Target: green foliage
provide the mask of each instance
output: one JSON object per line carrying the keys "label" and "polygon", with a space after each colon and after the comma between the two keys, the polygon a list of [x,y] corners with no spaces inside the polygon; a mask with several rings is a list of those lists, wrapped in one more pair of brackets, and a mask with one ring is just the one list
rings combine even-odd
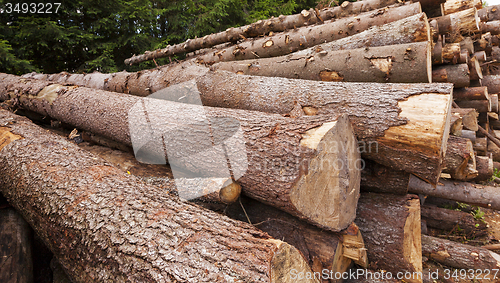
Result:
{"label": "green foliage", "polygon": [[484,218],[485,212],[483,211],[481,211],[480,207],[477,207],[476,209],[471,212],[471,213],[477,221],[478,220],[483,220]]}

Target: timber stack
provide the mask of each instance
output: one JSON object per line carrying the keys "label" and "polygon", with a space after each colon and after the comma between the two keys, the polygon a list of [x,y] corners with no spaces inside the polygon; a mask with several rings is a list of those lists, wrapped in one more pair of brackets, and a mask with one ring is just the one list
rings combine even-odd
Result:
{"label": "timber stack", "polygon": [[[465,231],[466,235],[484,236],[487,227],[467,212],[440,208],[440,202],[456,206],[457,202],[500,210],[500,196],[496,188],[478,183],[492,178],[495,162],[500,162],[500,127],[498,97],[500,90],[500,6],[483,7],[480,0],[403,1],[397,0],[363,0],[259,21],[126,59],[128,65],[163,57],[186,56],[183,61],[138,72],[75,74],[27,74],[22,77],[0,73],[0,191],[9,203],[0,206],[0,246],[8,241],[11,249],[0,249],[9,260],[0,269],[14,275],[1,281],[30,280],[32,265],[30,232],[34,232],[53,254],[54,277],[80,282],[122,281],[146,282],[433,282],[426,267],[432,262],[451,268],[490,270],[500,268],[500,256],[490,250],[440,238],[429,231]],[[361,276],[353,281],[352,272]]]}

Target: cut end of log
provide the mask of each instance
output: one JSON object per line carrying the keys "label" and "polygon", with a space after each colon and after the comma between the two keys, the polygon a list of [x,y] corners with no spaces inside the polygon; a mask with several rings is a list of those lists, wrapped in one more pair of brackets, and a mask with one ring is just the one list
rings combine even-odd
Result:
{"label": "cut end of log", "polygon": [[318,280],[309,278],[305,276],[302,278],[293,275],[312,273],[308,264],[298,250],[293,246],[278,240],[271,239],[267,240],[274,243],[277,249],[271,261],[271,282],[273,283],[312,282],[319,282]]}
{"label": "cut end of log", "polygon": [[432,83],[432,46],[431,41],[428,41],[427,56],[427,78],[429,83]]}
{"label": "cut end of log", "polygon": [[229,180],[231,183],[227,185],[225,183],[225,186],[220,190],[219,195],[221,201],[227,204],[229,204],[235,202],[239,197],[241,193],[241,187],[237,182],[230,180]]}
{"label": "cut end of log", "polygon": [[[290,193],[290,198],[295,207],[303,215],[326,229],[338,231],[347,227],[354,221],[356,205],[359,196],[360,164],[360,155],[357,149],[357,141],[347,115],[343,115],[335,122],[326,123],[319,127],[308,131],[304,135],[300,145],[316,150],[317,155],[311,159],[309,164],[305,166],[304,172]],[[332,207],[332,203],[339,204]]]}
{"label": "cut end of log", "polygon": [[403,244],[404,255],[407,262],[411,264],[416,272],[420,272],[421,273],[423,269],[422,265],[421,230],[421,223],[420,200],[417,198],[408,200],[408,206],[407,206],[409,215],[408,216],[404,228],[404,232],[405,236]]}

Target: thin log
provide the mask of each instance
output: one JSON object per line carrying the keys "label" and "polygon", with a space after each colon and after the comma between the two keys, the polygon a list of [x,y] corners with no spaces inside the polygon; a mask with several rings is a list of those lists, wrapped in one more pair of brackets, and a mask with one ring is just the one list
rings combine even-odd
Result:
{"label": "thin log", "polygon": [[[212,64],[219,62],[275,57],[284,55],[308,48],[310,48],[307,53],[318,53],[314,50],[322,49],[328,52],[333,51],[360,48],[370,46],[380,46],[425,41],[430,39],[429,27],[425,13],[421,13],[420,4],[416,3],[408,5],[400,6],[368,12],[358,15],[326,22],[320,25],[299,28],[294,30],[246,41],[226,48],[210,51],[206,54],[197,57],[197,62],[201,63]],[[411,16],[411,19],[404,19]]]}
{"label": "thin log", "polygon": [[468,87],[466,88],[455,88],[453,92],[453,97],[455,101],[470,100],[488,100],[489,96],[487,87]]}
{"label": "thin log", "polygon": [[398,170],[394,170],[369,160],[364,161],[365,166],[361,172],[361,191],[364,192],[389,193],[400,195],[406,195],[408,192],[408,185],[410,177],[410,174],[406,172]]}
{"label": "thin log", "polygon": [[[168,159],[170,165],[202,177],[234,177],[241,185],[245,194],[286,211],[326,229],[339,231],[347,227],[354,219],[360,176],[358,163],[360,159],[355,136],[347,116],[309,116],[293,119],[280,115],[179,103],[159,99],[138,97],[80,87],[58,85],[45,81],[32,80],[27,84],[25,79],[10,75],[1,75],[0,100],[8,99],[15,92],[23,107],[82,129],[96,133],[133,147],[139,161],[166,164],[165,151],[171,154]],[[217,146],[211,151],[212,143],[226,144],[224,154]],[[323,201],[330,211],[318,213],[317,209]],[[150,128],[155,129],[156,133],[141,130]],[[309,193],[316,196],[320,194],[322,198],[308,197]],[[150,125],[143,114],[148,113]],[[191,117],[200,117],[198,122]],[[166,145],[157,145],[159,140]],[[231,166],[231,172],[228,171],[228,162]],[[239,138],[224,139],[229,136]],[[195,198],[189,194],[186,198]],[[210,129],[206,124],[208,118]],[[269,183],[274,184],[270,190]]]}
{"label": "thin log", "polygon": [[[436,42],[442,39],[441,35],[439,34],[439,30],[438,23],[435,19],[431,20],[429,18],[429,25],[431,29],[431,36],[433,41]],[[426,15],[430,15],[428,14],[426,13]]]}
{"label": "thin log", "polygon": [[469,33],[480,32],[480,20],[477,14],[476,8],[469,9],[442,16],[440,17],[434,18],[438,23],[439,33],[446,36],[446,42],[459,42],[463,40],[462,33]]}
{"label": "thin log", "polygon": [[459,115],[462,119],[462,123],[465,129],[475,132],[478,131],[478,125],[477,118],[479,114],[478,113],[475,108],[452,108],[451,111],[452,115]]}
{"label": "thin log", "polygon": [[[370,266],[375,269],[381,269],[395,273],[403,271],[414,272],[422,272],[422,263],[420,241],[421,224],[420,221],[420,205],[418,197],[414,195],[399,196],[386,194],[363,193],[359,199],[357,215],[355,222],[359,227],[363,236],[367,250]],[[419,281],[416,277],[415,279],[408,282],[423,282],[421,277]]]}
{"label": "thin log", "polygon": [[[59,136],[49,133],[22,117],[0,110],[0,119],[2,143],[0,151],[0,187],[5,196],[23,216],[59,260],[68,275],[76,282],[94,282],[105,281],[111,278],[115,281],[158,282],[165,280],[186,281],[192,280],[207,281],[231,280],[238,281],[257,280],[265,282],[290,282],[289,273],[291,268],[310,273],[307,263],[293,246],[278,240],[271,239],[268,235],[247,224],[232,220],[196,206],[183,202],[176,197],[152,186],[148,186]],[[29,165],[29,170],[22,169]]]}
{"label": "thin log", "polygon": [[464,101],[466,100],[462,101],[456,101],[457,105],[462,108],[472,108],[476,109],[477,112],[490,112],[491,110],[491,104],[489,100],[472,100]]}
{"label": "thin log", "polygon": [[482,1],[480,0],[448,0],[441,4],[443,15],[446,15],[458,12],[472,8],[481,9],[482,7]]}
{"label": "thin log", "polygon": [[462,119],[459,115],[453,115],[451,116],[450,125],[450,134],[456,136],[461,136],[463,128]]}
{"label": "thin log", "polygon": [[472,162],[473,166],[473,169],[475,169],[475,157],[474,150],[472,142],[468,139],[454,136],[450,136],[448,140],[447,151],[445,157],[445,167],[443,170],[444,173],[449,173],[453,179],[465,181],[474,179],[478,174],[469,175],[470,172],[468,166],[469,162]]}
{"label": "thin log", "polygon": [[491,33],[492,35],[496,35],[500,34],[500,20],[495,20],[497,21],[482,22],[481,25],[481,32],[484,33]]}
{"label": "thin log", "polygon": [[488,156],[476,156],[476,170],[478,171],[478,175],[475,179],[475,181],[485,181],[489,179],[493,176],[494,170],[493,159]]}
{"label": "thin log", "polygon": [[467,64],[457,64],[455,65],[444,65],[433,68],[432,73],[432,82],[444,82],[453,83],[455,88],[468,87],[470,84],[470,77],[469,68]]}
{"label": "thin log", "polygon": [[479,80],[483,78],[483,74],[482,73],[480,64],[477,58],[473,57],[468,61],[469,72],[470,74],[470,78],[471,82],[473,79],[474,81]]}
{"label": "thin log", "polygon": [[480,132],[486,136],[490,140],[498,146],[500,147],[500,141],[495,137],[486,131],[483,127],[479,126],[478,129],[479,127],[479,132]]}
{"label": "thin log", "polygon": [[416,177],[412,176],[411,175],[409,185],[409,192],[443,198],[478,206],[492,208],[490,209],[500,210],[500,198],[497,187],[484,186],[467,182],[450,181],[441,179],[436,187]]}
{"label": "thin log", "polygon": [[479,10],[478,11],[478,15],[480,18],[482,22],[500,20],[500,5],[491,5],[493,6],[488,6]]}
{"label": "thin log", "polygon": [[[500,266],[500,255],[480,247],[476,247],[460,243],[425,235],[422,235],[422,254],[431,259],[444,265],[456,268],[463,269],[488,270],[498,269]],[[481,279],[493,279],[493,274],[490,274],[488,278],[486,278],[487,275],[481,277]]]}
{"label": "thin log", "polygon": [[480,236],[486,234],[486,224],[480,221],[476,221],[473,215],[469,213],[457,210],[448,209],[437,207],[438,206],[423,205],[421,208],[421,219],[426,221],[428,227],[431,227],[437,229],[449,231],[462,231],[469,237]]}
{"label": "thin log", "polygon": [[[498,94],[492,94],[490,97],[491,104],[492,108],[492,112],[497,113],[499,113],[499,103]],[[497,118],[496,120],[498,120]]]}

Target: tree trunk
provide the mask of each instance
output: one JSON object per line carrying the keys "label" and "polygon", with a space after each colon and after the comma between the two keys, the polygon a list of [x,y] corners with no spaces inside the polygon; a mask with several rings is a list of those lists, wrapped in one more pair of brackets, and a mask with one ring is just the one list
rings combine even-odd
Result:
{"label": "tree trunk", "polygon": [[447,149],[445,157],[445,167],[443,170],[444,173],[449,173],[453,179],[464,181],[471,180],[477,177],[477,171],[473,172],[470,171],[471,168],[467,166],[470,162],[473,165],[471,169],[475,169],[475,155],[472,142],[468,139],[454,136],[450,136],[448,140]]}
{"label": "tree trunk", "polygon": [[490,112],[491,110],[491,104],[489,100],[471,100],[467,101],[458,101],[456,102],[459,107],[462,108],[472,108],[476,109],[477,112]]}
{"label": "tree trunk", "polygon": [[474,179],[477,181],[485,181],[491,178],[494,172],[493,161],[493,159],[488,156],[476,156],[476,169],[478,172],[478,176]]}
{"label": "tree trunk", "polygon": [[452,108],[451,111],[452,115],[459,115],[462,119],[462,123],[465,129],[470,130],[475,132],[478,131],[478,125],[477,118],[479,114],[478,113],[475,109],[471,108]]}
{"label": "tree trunk", "polygon": [[444,65],[433,68],[432,73],[432,82],[444,82],[453,83],[455,88],[468,87],[470,84],[470,76],[469,69],[467,64],[458,64],[456,65]]}
{"label": "tree trunk", "polygon": [[212,66],[216,69],[225,70],[240,74],[274,77],[280,77],[328,81],[367,82],[393,82],[406,83],[431,81],[431,65],[430,44],[426,42],[415,43],[337,51],[320,54],[314,57],[295,55],[259,59],[217,63]]}
{"label": "tree trunk", "polygon": [[[82,129],[102,135],[133,147],[137,160],[154,164],[166,164],[166,152],[171,168],[191,172],[193,177],[233,178],[241,184],[244,193],[263,202],[277,207],[326,229],[338,231],[347,227],[354,220],[360,180],[359,163],[360,159],[355,136],[347,116],[309,116],[292,119],[280,115],[241,110],[214,108],[150,98],[142,98],[80,87],[64,86],[33,80],[28,85],[25,80],[13,75],[3,75],[1,99],[9,99],[9,92],[16,92],[23,107]],[[178,191],[185,199],[193,199],[206,194],[202,190],[193,195],[190,188]],[[316,211],[324,204],[329,210]]]}
{"label": "tree trunk", "polygon": [[443,14],[444,15],[446,15],[458,12],[472,8],[481,9],[482,7],[482,1],[480,0],[447,0],[447,1],[442,4],[441,3]]}
{"label": "tree trunk", "polygon": [[486,234],[486,224],[475,220],[473,215],[469,213],[461,211],[436,207],[434,206],[425,205],[421,207],[421,219],[426,221],[428,227],[431,227],[437,229],[449,231],[463,231],[467,236],[472,238]]}
{"label": "tree trunk", "polygon": [[[403,271],[414,272],[422,272],[422,263],[420,241],[421,232],[420,213],[420,205],[418,197],[413,195],[398,196],[385,194],[363,193],[359,199],[357,215],[355,222],[359,227],[363,236],[367,250],[370,267],[376,269],[383,269],[395,273]],[[422,282],[421,277],[420,280],[409,280],[409,282]]]}
{"label": "tree trunk", "polygon": [[411,175],[409,185],[409,192],[417,194],[429,195],[430,196],[448,199],[473,205],[499,210],[500,208],[500,197],[498,194],[498,188],[473,184],[466,182],[459,182],[451,180],[450,181],[441,179],[436,187]]}
{"label": "tree trunk", "polygon": [[[426,16],[421,11],[419,2],[413,4],[377,10],[346,18],[326,22],[320,25],[308,26],[286,32],[245,41],[227,48],[210,50],[207,54],[197,56],[197,61],[201,63],[212,64],[219,62],[275,57],[284,55],[308,48],[308,53],[312,53],[321,48],[328,52],[340,50],[360,48],[370,46],[379,46],[424,41],[428,41],[430,37],[428,24]],[[411,16],[411,22],[406,18]],[[344,38],[339,42],[334,42]]]}
{"label": "tree trunk", "polygon": [[468,100],[488,100],[489,96],[487,87],[481,86],[483,87],[477,87],[459,88],[455,88],[453,91],[453,97],[455,101]]}
{"label": "tree trunk", "polygon": [[446,36],[446,42],[459,42],[463,40],[462,33],[467,34],[481,31],[480,30],[480,20],[477,14],[476,8],[469,9],[450,14],[435,18],[432,18],[437,21],[439,29],[439,33]]}
{"label": "tree trunk", "polygon": [[489,275],[489,277],[482,276],[477,279],[494,279],[494,270],[500,268],[500,255],[485,249],[447,240],[425,235],[422,235],[422,254],[427,257],[446,266],[462,269],[466,269],[487,270],[492,271]]}
{"label": "tree trunk", "polygon": [[408,185],[410,177],[410,173],[404,172],[405,171],[394,170],[369,160],[365,160],[365,166],[361,172],[361,191],[364,192],[389,193],[400,195],[406,195],[408,192]]}
{"label": "tree trunk", "polygon": [[289,282],[290,268],[310,273],[307,263],[293,246],[270,237],[247,224],[235,221],[181,201],[176,197],[152,186],[148,186],[64,139],[49,133],[23,118],[1,109],[0,120],[2,142],[0,152],[0,187],[7,198],[31,225],[58,259],[69,276],[76,282],[98,282],[110,280],[122,282],[143,282],[180,281],[215,282],[259,280],[265,282]]}
{"label": "tree trunk", "polygon": [[[31,228],[21,215],[12,208],[0,208],[0,282],[6,283],[29,283],[33,282],[33,267],[31,247],[31,241],[32,233]],[[4,136],[0,135],[0,148],[2,143],[7,141]]]}
{"label": "tree trunk", "polygon": [[496,94],[500,93],[500,75],[493,75],[488,76],[484,76],[481,82],[484,87],[485,85],[488,89],[488,92],[492,94],[496,93]]}
{"label": "tree trunk", "polygon": [[299,220],[286,213],[251,199],[242,197],[241,204],[235,203],[224,210],[224,213],[231,218],[252,224],[256,227],[272,236],[273,238],[282,240],[297,248],[304,256],[315,272],[321,272],[325,269],[334,273],[339,272],[345,272],[353,261],[357,264],[366,267],[368,266],[366,250],[364,244],[362,236],[358,228],[354,223],[346,229],[336,233],[328,231],[322,230]]}

